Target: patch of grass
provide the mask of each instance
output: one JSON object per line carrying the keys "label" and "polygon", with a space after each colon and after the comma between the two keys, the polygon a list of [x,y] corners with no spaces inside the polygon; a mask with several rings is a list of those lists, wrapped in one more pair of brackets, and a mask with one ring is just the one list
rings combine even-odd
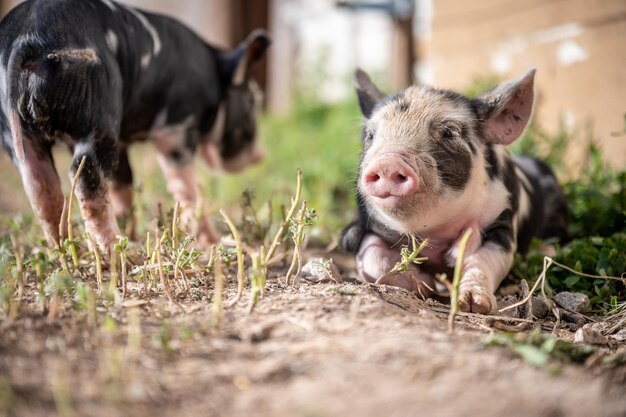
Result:
{"label": "patch of grass", "polygon": [[[597,347],[581,344],[575,344],[562,340],[556,338],[549,334],[537,332],[529,333],[494,333],[482,341],[486,346],[503,346],[509,348],[524,360],[527,364],[537,367],[545,367],[549,365],[556,365],[566,363],[584,363],[590,356],[598,351]],[[556,372],[559,368],[553,368]]]}
{"label": "patch of grass", "polygon": [[[626,171],[615,169],[605,164],[600,149],[592,143],[588,143],[586,163],[579,170],[580,174],[577,178],[565,182],[563,188],[569,205],[568,231],[570,240],[562,246],[556,244],[556,252],[555,261],[570,267],[578,272],[595,275],[622,276],[626,270],[626,188]],[[622,281],[583,278],[555,265],[548,272],[546,278],[553,292],[572,291],[587,294],[590,298],[592,306],[597,312],[608,313],[617,302],[626,300],[626,287]],[[517,254],[512,272],[513,276],[534,280],[539,276],[543,265],[542,241],[534,240],[529,253],[524,257]],[[539,140],[553,143],[546,157],[541,159],[552,161],[552,165],[557,171],[562,167],[568,145],[568,137],[562,131],[551,137],[543,135],[535,137],[530,130],[521,148],[538,149],[532,145]]]}
{"label": "patch of grass", "polygon": [[267,152],[267,158],[261,165],[254,167],[239,175],[222,177],[213,186],[213,198],[227,205],[238,203],[243,190],[253,188],[257,202],[284,200],[291,193],[293,173],[299,168],[303,171],[303,191],[310,206],[323,213],[317,225],[328,239],[356,215],[354,194],[360,150],[360,118],[355,99],[335,104],[328,104],[297,99],[293,111],[285,116],[265,115],[261,121],[263,142]]}

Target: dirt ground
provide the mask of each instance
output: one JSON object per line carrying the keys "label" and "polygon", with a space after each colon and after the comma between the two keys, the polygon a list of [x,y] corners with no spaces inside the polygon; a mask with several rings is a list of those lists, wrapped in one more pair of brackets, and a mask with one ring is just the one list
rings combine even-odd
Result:
{"label": "dirt ground", "polygon": [[[197,277],[190,281],[191,291],[177,293],[183,309],[168,302],[161,291],[155,290],[149,298],[140,294],[144,287],[132,284],[124,303],[106,308],[99,306],[98,323],[90,325],[85,313],[65,303],[56,322],[49,324],[37,305],[35,284],[26,288],[26,302],[16,323],[0,330],[0,416],[150,416],[161,415],[192,416],[408,416],[427,415],[450,416],[626,416],[626,369],[605,370],[585,365],[554,364],[541,368],[532,367],[504,347],[486,347],[482,341],[491,331],[483,317],[459,316],[454,334],[447,333],[447,313],[401,289],[358,284],[349,278],[354,275],[344,257],[334,258],[343,267],[345,282],[312,284],[302,279],[288,287],[279,276],[269,280],[265,295],[250,315],[247,310],[248,289],[239,303],[225,309],[220,329],[212,327],[213,277]],[[224,293],[226,302],[234,297],[237,288],[232,274]],[[562,329],[557,336],[571,341],[573,333]]]}

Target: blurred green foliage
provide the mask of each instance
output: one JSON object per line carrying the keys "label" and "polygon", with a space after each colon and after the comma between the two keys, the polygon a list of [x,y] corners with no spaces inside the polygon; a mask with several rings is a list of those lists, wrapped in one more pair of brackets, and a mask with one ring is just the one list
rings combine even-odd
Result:
{"label": "blurred green foliage", "polygon": [[308,101],[301,98],[296,100],[293,111],[285,116],[265,115],[262,121],[262,135],[267,153],[267,158],[262,164],[236,176],[225,176],[216,181],[213,192],[216,199],[225,203],[235,203],[239,201],[244,190],[253,187],[257,205],[269,200],[276,201],[284,201],[293,194],[297,169],[301,167],[303,174],[303,199],[321,215],[318,224],[327,231],[336,231],[356,215],[354,193],[360,150],[360,118],[355,100],[334,104]]}
{"label": "blurred green foliage", "polygon": [[[579,176],[564,183],[563,188],[567,198],[569,211],[568,228],[570,240],[561,246],[557,243],[555,261],[587,274],[620,277],[626,272],[626,171],[614,169],[606,164],[599,148],[591,142],[587,146],[587,160],[578,170]],[[585,278],[554,265],[547,273],[548,284],[554,292],[571,291],[584,293],[589,296],[592,306],[599,312],[607,313],[615,310],[616,306],[626,300],[626,288],[623,282],[612,280]],[[550,144],[547,154],[534,155],[548,161],[557,172],[563,168],[567,148],[571,137],[562,131],[551,137],[544,134],[533,134],[533,129],[529,129],[521,144],[521,149],[538,150],[537,139]],[[535,240],[527,256],[517,255],[511,275],[534,281],[542,271],[544,255],[541,250],[541,242]]]}

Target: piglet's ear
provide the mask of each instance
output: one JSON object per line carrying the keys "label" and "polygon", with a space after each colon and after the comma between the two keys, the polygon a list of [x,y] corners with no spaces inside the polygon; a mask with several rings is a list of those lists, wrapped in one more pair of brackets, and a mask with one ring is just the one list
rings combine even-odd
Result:
{"label": "piglet's ear", "polygon": [[250,66],[263,57],[267,49],[271,43],[271,39],[265,31],[260,29],[256,29],[234,50],[222,55],[221,60],[223,71],[228,81],[233,85],[242,85],[248,77]]}
{"label": "piglet's ear", "polygon": [[354,81],[358,98],[359,105],[363,115],[367,118],[370,118],[374,108],[378,102],[384,98],[385,94],[378,89],[371,80],[367,73],[366,73],[360,69],[356,69],[354,76]]}
{"label": "piglet's ear", "polygon": [[534,98],[534,81],[535,69],[532,69],[519,79],[502,83],[492,90],[483,94],[474,101],[481,120],[482,118],[485,138],[489,143],[509,144],[516,140],[523,132],[531,116]]}

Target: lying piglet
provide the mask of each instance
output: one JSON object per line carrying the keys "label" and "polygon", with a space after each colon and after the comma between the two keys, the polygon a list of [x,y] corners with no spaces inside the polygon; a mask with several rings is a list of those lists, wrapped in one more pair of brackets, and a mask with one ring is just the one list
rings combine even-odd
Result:
{"label": "lying piglet", "polygon": [[[531,116],[534,95],[533,84],[535,71],[531,70],[518,80],[505,82],[475,99],[450,91],[424,86],[415,86],[388,98],[375,86],[364,72],[358,70],[355,75],[358,99],[365,121],[362,136],[362,150],[357,190],[360,218],[344,230],[342,244],[345,249],[356,253],[358,272],[362,280],[401,286],[423,296],[433,295],[435,273],[446,273],[449,278],[459,253],[459,242],[466,229],[473,229],[467,246],[460,288],[460,308],[467,312],[490,313],[496,308],[494,293],[511,268],[516,251],[523,252],[527,250],[532,237],[565,236],[567,207],[564,195],[551,170],[540,161],[525,157],[511,157],[505,146],[513,142],[521,135]],[[410,234],[429,241],[429,245],[422,253],[429,261],[404,273],[385,275],[400,258],[400,249]]]}

